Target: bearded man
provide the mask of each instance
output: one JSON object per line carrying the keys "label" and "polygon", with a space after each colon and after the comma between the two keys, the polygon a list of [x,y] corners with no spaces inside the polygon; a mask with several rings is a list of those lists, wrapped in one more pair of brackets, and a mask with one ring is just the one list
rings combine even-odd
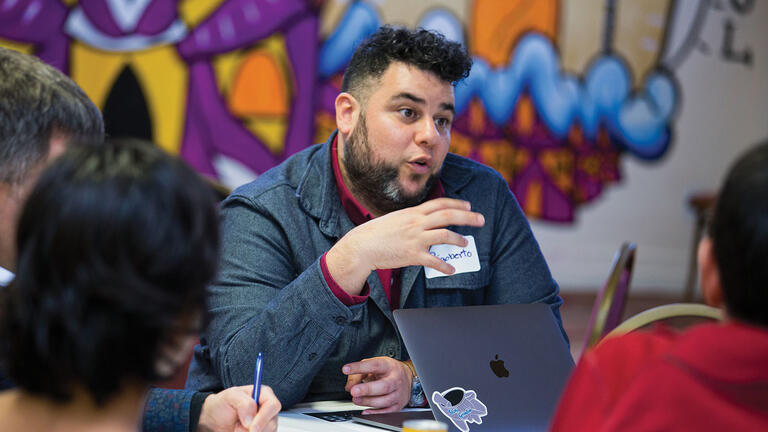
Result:
{"label": "bearded man", "polygon": [[264,352],[264,378],[286,408],[300,401],[352,398],[355,403],[372,407],[368,412],[387,412],[423,403],[423,392],[391,315],[394,309],[509,303],[547,302],[560,323],[558,290],[526,220],[502,176],[486,166],[448,153],[454,110],[454,85],[468,75],[472,61],[461,45],[432,32],[383,26],[357,48],[344,75],[341,92],[335,100],[337,129],[326,142],[304,150],[236,191],[222,203],[222,258],[219,275],[210,290],[210,324],[195,353],[187,386],[204,392],[251,382],[257,352]]}

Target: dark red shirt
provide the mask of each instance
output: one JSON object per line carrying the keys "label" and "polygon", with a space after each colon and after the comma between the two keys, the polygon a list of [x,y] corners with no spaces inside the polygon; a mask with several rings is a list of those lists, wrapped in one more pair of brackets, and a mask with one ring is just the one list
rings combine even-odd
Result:
{"label": "dark red shirt", "polygon": [[[356,226],[372,220],[374,216],[356,199],[345,185],[338,160],[338,134],[334,139],[331,150],[332,154],[332,165],[341,204],[350,220]],[[390,310],[399,309],[401,292],[400,281],[401,269],[382,269],[376,270],[390,305]],[[326,263],[326,252],[321,258],[320,262],[323,275],[332,292],[342,303],[348,306],[364,302],[368,297],[370,289],[367,283],[359,296],[351,296],[342,289],[331,276]],[[427,200],[443,197],[444,193],[442,183],[438,180],[431,190]]]}

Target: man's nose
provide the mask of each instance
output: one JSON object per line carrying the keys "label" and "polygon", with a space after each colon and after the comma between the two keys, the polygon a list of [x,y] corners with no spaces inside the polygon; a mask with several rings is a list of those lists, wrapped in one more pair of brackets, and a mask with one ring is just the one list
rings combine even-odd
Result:
{"label": "man's nose", "polygon": [[422,121],[418,123],[419,127],[416,131],[415,138],[416,143],[420,145],[431,147],[437,144],[437,141],[439,137],[439,132],[433,119],[425,116]]}

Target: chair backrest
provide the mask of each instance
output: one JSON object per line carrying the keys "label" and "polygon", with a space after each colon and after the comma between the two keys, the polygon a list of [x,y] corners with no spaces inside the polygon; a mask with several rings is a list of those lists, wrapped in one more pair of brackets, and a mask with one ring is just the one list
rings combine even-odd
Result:
{"label": "chair backrest", "polygon": [[625,307],[631,280],[636,250],[636,243],[624,242],[614,258],[610,273],[608,278],[596,297],[587,329],[587,338],[584,351],[593,346],[606,334],[615,328],[621,322]]}
{"label": "chair backrest", "polygon": [[721,309],[698,303],[673,303],[652,308],[642,312],[628,319],[619,325],[606,335],[606,338],[617,336],[646,327],[652,324],[660,322],[664,322],[674,328],[685,328],[698,323],[707,322],[719,321],[723,319],[723,313]]}

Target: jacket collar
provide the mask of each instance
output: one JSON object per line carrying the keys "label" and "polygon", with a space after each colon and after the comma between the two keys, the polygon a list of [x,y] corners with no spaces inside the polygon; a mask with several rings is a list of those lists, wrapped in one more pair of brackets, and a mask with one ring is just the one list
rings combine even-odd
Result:
{"label": "jacket collar", "polygon": [[[473,171],[470,165],[473,162],[452,153],[448,153],[442,167],[441,174],[441,179],[445,192],[446,197],[458,198],[462,188],[468,184],[473,175]],[[468,196],[463,199],[468,199]]]}
{"label": "jacket collar", "polygon": [[335,130],[321,147],[310,156],[308,167],[299,181],[296,191],[300,206],[313,217],[319,220],[319,229],[328,237],[338,239],[355,226],[348,218],[338,198],[338,191],[335,181],[331,161],[331,150],[333,141],[337,134]]}

